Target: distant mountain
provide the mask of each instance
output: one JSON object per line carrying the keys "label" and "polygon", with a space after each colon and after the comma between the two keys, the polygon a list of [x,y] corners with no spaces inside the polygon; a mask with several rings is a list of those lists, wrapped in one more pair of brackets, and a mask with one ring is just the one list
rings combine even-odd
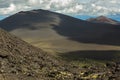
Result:
{"label": "distant mountain", "polygon": [[63,52],[67,52],[79,50],[120,50],[120,46],[119,48],[120,42],[120,36],[119,38],[120,32],[120,25],[112,25],[113,23],[115,21],[107,20],[112,23],[112,24],[95,23],[91,22],[85,21],[68,16],[61,14],[39,9],[39,10],[26,11],[22,11],[4,19],[5,20],[0,21],[0,27],[19,37],[28,42],[36,46],[48,51]]}
{"label": "distant mountain", "polygon": [[110,18],[108,18],[104,16],[100,16],[95,18],[90,18],[86,20],[90,22],[101,23],[105,23],[112,24],[116,25],[120,23],[120,22],[117,21]]}

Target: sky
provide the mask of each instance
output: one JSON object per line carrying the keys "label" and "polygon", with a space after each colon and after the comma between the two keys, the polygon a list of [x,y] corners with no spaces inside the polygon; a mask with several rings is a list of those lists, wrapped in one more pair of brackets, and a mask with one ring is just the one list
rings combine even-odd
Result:
{"label": "sky", "polygon": [[105,15],[103,16],[108,16],[119,20],[120,16],[120,0],[0,0],[0,19],[2,19],[6,17],[7,16],[9,16],[16,13],[20,11],[25,11],[35,9],[43,9],[52,11],[68,15],[78,18],[82,18],[85,19],[91,17]]}

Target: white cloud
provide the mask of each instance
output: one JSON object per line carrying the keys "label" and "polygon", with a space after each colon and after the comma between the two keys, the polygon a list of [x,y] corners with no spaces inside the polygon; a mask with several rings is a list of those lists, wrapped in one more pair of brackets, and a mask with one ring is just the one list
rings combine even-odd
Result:
{"label": "white cloud", "polygon": [[5,14],[11,13],[11,12],[16,10],[16,6],[12,3],[8,6],[10,7],[5,8],[1,8],[0,11],[0,13]]}
{"label": "white cloud", "polygon": [[110,2],[115,4],[116,3],[118,2],[115,0],[111,0]]}
{"label": "white cloud", "polygon": [[5,0],[2,0],[1,4],[0,2],[0,15],[8,15],[13,14],[22,10],[40,9],[44,9],[53,11],[66,14],[71,15],[104,15],[115,14],[119,14],[120,12],[120,4],[119,0],[7,0],[7,3]]}
{"label": "white cloud", "polygon": [[41,0],[29,0],[28,3],[29,5],[34,6],[39,5]]}

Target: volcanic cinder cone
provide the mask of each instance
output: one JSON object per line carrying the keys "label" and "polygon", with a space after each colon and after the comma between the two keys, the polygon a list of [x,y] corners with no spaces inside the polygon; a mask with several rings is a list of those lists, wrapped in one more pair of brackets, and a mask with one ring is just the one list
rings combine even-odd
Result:
{"label": "volcanic cinder cone", "polygon": [[30,43],[45,50],[49,51],[53,50],[53,51],[62,53],[69,52],[84,50],[120,50],[120,46],[119,48],[120,42],[120,36],[119,38],[120,33],[120,29],[119,25],[106,24],[100,23],[94,23],[86,21],[85,21],[68,16],[61,14],[52,12],[45,10],[43,10],[39,9],[41,10],[23,11],[22,11],[11,16],[1,21],[0,22],[0,27],[4,29]]}

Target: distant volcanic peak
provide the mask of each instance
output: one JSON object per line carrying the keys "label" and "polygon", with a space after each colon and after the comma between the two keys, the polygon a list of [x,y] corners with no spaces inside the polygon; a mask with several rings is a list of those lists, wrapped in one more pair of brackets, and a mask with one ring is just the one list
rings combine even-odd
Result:
{"label": "distant volcanic peak", "polygon": [[92,22],[103,23],[114,24],[118,24],[118,21],[112,19],[104,16],[99,16],[99,17],[87,19],[87,21]]}
{"label": "distant volcanic peak", "polygon": [[105,16],[99,16],[96,18],[101,19],[107,19],[107,17]]}
{"label": "distant volcanic peak", "polygon": [[100,16],[95,19],[102,22],[113,22],[113,20],[104,16]]}

